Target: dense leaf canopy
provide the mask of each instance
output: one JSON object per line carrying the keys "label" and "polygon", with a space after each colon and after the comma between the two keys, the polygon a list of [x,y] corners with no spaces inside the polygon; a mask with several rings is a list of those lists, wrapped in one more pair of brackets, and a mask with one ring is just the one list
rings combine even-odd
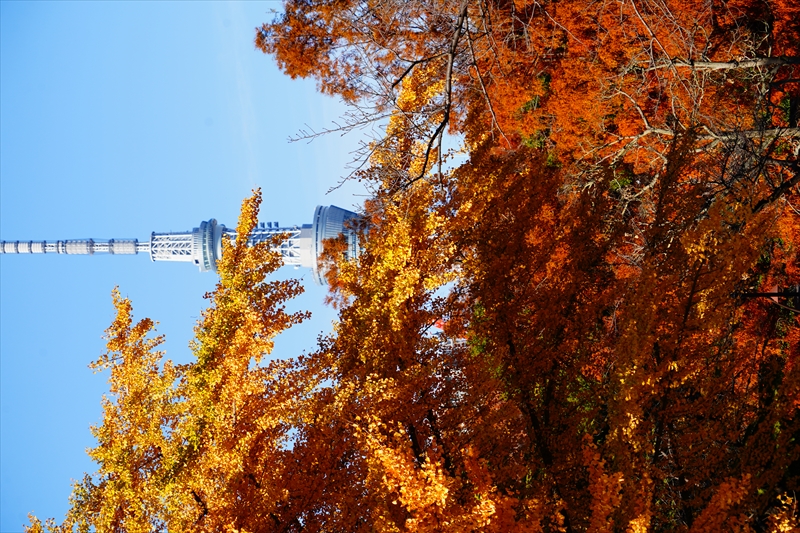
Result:
{"label": "dense leaf canopy", "polygon": [[[235,531],[239,532],[496,531],[790,531],[798,529],[796,493],[800,490],[800,296],[800,226],[798,102],[800,98],[800,8],[785,0],[706,2],[659,0],[583,1],[289,0],[273,21],[256,30],[256,42],[290,76],[315,77],[322,92],[340,96],[354,106],[344,129],[377,121],[387,133],[369,145],[354,177],[373,190],[359,223],[364,253],[354,262],[341,261],[343,242],[328,242],[325,261],[339,323],[311,354],[283,361],[268,358],[276,335],[305,317],[284,312],[284,302],[302,290],[298,284],[267,279],[281,260],[264,245],[248,248],[244,239],[225,244],[218,286],[197,328],[193,364],[178,366],[162,361],[149,319],[133,324],[130,303],[114,292],[117,319],[108,331],[108,353],[94,365],[110,371],[111,390],[92,454],[99,471],[75,486],[70,513],[62,525],[33,519],[28,531]],[[238,236],[255,225],[259,193],[244,203]],[[447,133],[463,141],[465,157],[453,159],[442,141]]]}

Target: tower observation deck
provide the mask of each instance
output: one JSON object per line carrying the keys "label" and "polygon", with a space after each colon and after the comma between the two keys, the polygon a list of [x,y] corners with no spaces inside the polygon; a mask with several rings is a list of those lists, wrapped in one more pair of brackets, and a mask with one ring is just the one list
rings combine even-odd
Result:
{"label": "tower observation deck", "polygon": [[[197,266],[201,272],[216,271],[216,264],[222,253],[222,236],[227,235],[235,239],[236,231],[209,219],[190,231],[163,233],[152,232],[148,242],[140,242],[136,239],[112,239],[108,240],[80,239],[49,241],[0,241],[0,254],[55,254],[84,255],[105,254],[122,255],[149,254],[151,261],[166,261],[192,263]],[[346,259],[355,259],[360,253],[357,233],[347,226],[347,221],[357,218],[356,213],[334,206],[316,206],[312,223],[299,226],[281,227],[277,222],[259,223],[250,234],[248,242],[252,244],[271,240],[275,235],[284,234],[289,236],[275,250],[281,253],[284,265],[311,268],[313,278],[317,284],[325,284],[324,271],[319,267],[318,260],[323,249],[324,240],[344,235],[347,242]]]}

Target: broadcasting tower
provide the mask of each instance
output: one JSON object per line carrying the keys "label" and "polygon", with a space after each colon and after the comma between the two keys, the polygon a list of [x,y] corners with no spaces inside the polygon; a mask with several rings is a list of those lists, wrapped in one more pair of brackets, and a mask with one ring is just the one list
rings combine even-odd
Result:
{"label": "broadcasting tower", "polygon": [[[235,237],[235,231],[210,218],[191,231],[167,233],[151,233],[149,242],[140,242],[136,239],[115,239],[107,240],[81,239],[58,241],[0,241],[0,254],[39,254],[48,253],[90,255],[101,253],[120,255],[134,255],[140,253],[148,253],[152,261],[166,261],[194,263],[201,272],[216,271],[216,262],[221,256],[223,234]],[[318,260],[323,248],[323,240],[345,234],[347,241],[346,259],[356,258],[360,252],[357,234],[345,225],[348,220],[357,218],[357,214],[335,206],[317,206],[312,223],[289,227],[279,227],[278,223],[261,223],[249,234],[249,244],[271,240],[275,234],[288,234],[287,238],[275,249],[282,254],[284,265],[311,268],[316,284],[325,284],[324,272],[318,267]]]}

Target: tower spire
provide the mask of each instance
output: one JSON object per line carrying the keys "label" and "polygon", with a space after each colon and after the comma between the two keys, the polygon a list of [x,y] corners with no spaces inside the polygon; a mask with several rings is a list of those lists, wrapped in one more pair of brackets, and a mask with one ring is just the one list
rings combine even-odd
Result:
{"label": "tower spire", "polygon": [[49,253],[79,255],[92,255],[96,253],[107,253],[117,255],[134,255],[140,252],[148,252],[150,243],[141,243],[134,239],[117,239],[105,240],[83,239],[72,239],[74,240],[44,241],[0,241],[0,254],[42,254]]}
{"label": "tower spire", "polygon": [[[222,254],[222,235],[228,235],[235,239],[235,231],[211,219],[203,222],[197,227],[185,232],[151,233],[149,242],[140,242],[136,239],[113,239],[109,240],[79,239],[56,241],[0,241],[0,254],[45,254],[90,255],[106,253],[116,255],[134,255],[140,253],[148,253],[152,261],[186,262],[195,264],[201,272],[216,271],[216,264]],[[249,245],[270,240],[276,235],[287,235],[286,239],[272,248],[281,254],[285,265],[311,268],[315,283],[325,284],[324,272],[319,268],[318,261],[323,249],[324,240],[344,234],[347,240],[346,258],[355,259],[360,252],[357,233],[348,226],[347,221],[358,217],[355,213],[335,206],[317,206],[312,223],[299,226],[280,227],[278,222],[259,223],[248,236]]]}

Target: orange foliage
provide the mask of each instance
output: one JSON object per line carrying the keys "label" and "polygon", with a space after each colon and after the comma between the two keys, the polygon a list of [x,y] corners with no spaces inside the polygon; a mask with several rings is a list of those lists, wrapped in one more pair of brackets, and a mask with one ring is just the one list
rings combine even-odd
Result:
{"label": "orange foliage", "polygon": [[[129,303],[115,296],[118,319],[109,331],[109,354],[97,364],[111,370],[112,395],[93,452],[100,471],[76,486],[71,512],[62,527],[33,520],[30,531],[94,528],[98,531],[567,531],[788,531],[796,527],[796,493],[800,488],[800,331],[796,297],[754,298],[755,293],[800,286],[799,133],[796,127],[797,25],[792,2],[742,0],[727,3],[663,0],[434,2],[430,0],[374,2],[292,0],[275,20],[257,29],[256,43],[291,76],[315,76],[323,91],[380,111],[388,120],[386,137],[374,143],[358,176],[376,192],[363,206],[361,257],[351,262],[341,261],[341,243],[330,242],[325,259],[340,320],[313,353],[285,361],[266,361],[275,335],[304,317],[284,312],[282,304],[300,290],[295,282],[269,282],[265,276],[280,264],[264,245],[247,249],[243,240],[227,245],[220,267],[221,281],[197,330],[196,363],[179,367],[161,363],[149,320],[132,327]],[[464,137],[467,160],[449,169],[437,141],[445,126]],[[256,221],[258,197],[245,202],[238,235],[244,236]]]}

